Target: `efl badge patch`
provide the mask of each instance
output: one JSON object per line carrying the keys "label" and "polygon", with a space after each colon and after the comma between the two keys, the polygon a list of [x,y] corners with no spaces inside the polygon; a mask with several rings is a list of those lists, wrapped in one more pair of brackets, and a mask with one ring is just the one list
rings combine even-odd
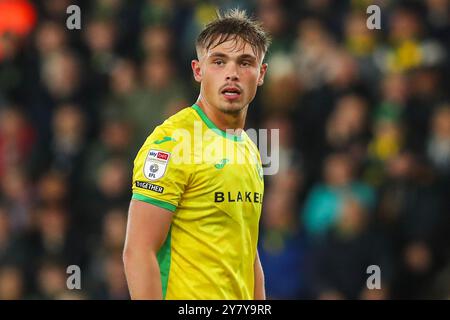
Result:
{"label": "efl badge patch", "polygon": [[151,149],[148,154],[144,166],[144,176],[150,180],[156,180],[162,178],[165,173],[168,162],[170,157],[170,153],[162,151]]}

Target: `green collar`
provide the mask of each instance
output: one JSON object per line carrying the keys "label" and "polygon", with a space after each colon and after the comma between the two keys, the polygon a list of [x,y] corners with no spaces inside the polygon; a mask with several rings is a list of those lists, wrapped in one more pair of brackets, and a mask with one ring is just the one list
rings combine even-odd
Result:
{"label": "green collar", "polygon": [[196,104],[195,103],[192,107],[198,114],[203,121],[207,126],[210,129],[217,133],[223,137],[231,140],[236,142],[240,142],[243,141],[243,133],[239,136],[231,134],[228,133],[220,129],[211,121],[200,107]]}

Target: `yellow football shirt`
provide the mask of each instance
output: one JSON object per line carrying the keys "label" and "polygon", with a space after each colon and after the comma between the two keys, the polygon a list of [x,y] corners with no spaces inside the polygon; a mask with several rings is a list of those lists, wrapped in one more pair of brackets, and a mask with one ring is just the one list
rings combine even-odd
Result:
{"label": "yellow football shirt", "polygon": [[134,162],[133,179],[133,199],[147,202],[174,212],[172,223],[167,237],[157,256],[161,272],[164,299],[254,299],[254,264],[257,247],[259,223],[263,198],[263,174],[259,152],[257,148],[244,130],[240,136],[229,134],[217,128],[198,106],[194,104],[169,118],[149,135],[138,153]]}

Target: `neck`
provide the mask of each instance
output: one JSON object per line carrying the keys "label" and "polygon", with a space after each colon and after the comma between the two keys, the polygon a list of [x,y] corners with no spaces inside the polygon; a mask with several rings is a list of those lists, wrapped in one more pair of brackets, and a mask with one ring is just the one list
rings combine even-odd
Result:
{"label": "neck", "polygon": [[233,133],[240,135],[240,133],[244,127],[248,106],[239,111],[235,113],[226,113],[218,109],[213,107],[209,104],[200,96],[196,102],[196,103],[203,111],[206,115],[216,126],[223,131],[231,130],[235,131]]}

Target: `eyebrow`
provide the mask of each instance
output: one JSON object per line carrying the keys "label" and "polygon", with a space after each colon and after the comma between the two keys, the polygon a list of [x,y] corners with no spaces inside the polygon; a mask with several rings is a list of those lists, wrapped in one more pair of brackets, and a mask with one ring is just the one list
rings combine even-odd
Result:
{"label": "eyebrow", "polygon": [[[223,58],[228,58],[230,57],[226,54],[221,52],[213,52],[215,53],[210,53],[212,54],[208,57],[211,58],[218,58],[216,57]],[[237,58],[241,60],[245,59],[249,59],[255,61],[258,59],[254,56],[249,54],[241,54],[243,55],[239,55]]]}

